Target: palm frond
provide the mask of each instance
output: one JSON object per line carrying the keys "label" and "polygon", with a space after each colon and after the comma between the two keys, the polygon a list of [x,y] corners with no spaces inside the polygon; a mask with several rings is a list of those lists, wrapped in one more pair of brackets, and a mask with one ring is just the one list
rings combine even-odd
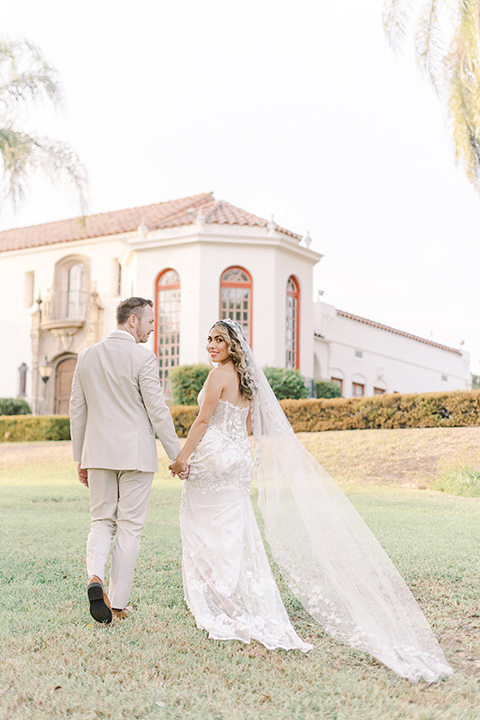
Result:
{"label": "palm frond", "polygon": [[457,160],[464,166],[467,176],[475,187],[480,191],[480,30],[479,26],[480,10],[480,0],[462,0],[461,5],[459,23],[452,41],[446,64],[446,73],[450,90],[448,100],[448,110],[453,132]]}
{"label": "palm frond", "polygon": [[44,172],[54,184],[65,180],[72,186],[80,200],[81,214],[85,214],[88,200],[88,183],[86,171],[74,149],[66,143],[54,140],[50,138],[35,136],[15,129],[11,126],[0,129],[0,155],[3,165],[5,186],[4,194],[10,198],[15,209],[25,195],[26,190],[31,173],[39,170]]}
{"label": "palm frond", "polygon": [[440,13],[445,0],[428,0],[420,10],[414,39],[417,62],[421,70],[426,74],[437,93],[441,94],[443,87],[443,62],[448,49],[448,43],[445,38],[445,34],[440,21]]}
{"label": "palm frond", "polygon": [[384,27],[391,44],[396,32],[403,39],[406,31],[405,17],[415,22],[414,40],[417,62],[444,104],[448,121],[451,127],[457,161],[463,166],[468,178],[480,193],[480,0],[416,0],[417,15],[413,18],[411,0],[386,0],[384,8]]}
{"label": "palm frond", "polygon": [[400,48],[406,38],[408,24],[412,14],[412,6],[410,0],[386,0],[384,4],[382,16],[384,31],[391,46],[395,49]]}
{"label": "palm frond", "polygon": [[46,98],[58,106],[62,106],[63,96],[61,85],[56,71],[47,61],[38,47],[33,43],[24,38],[11,39],[5,38],[0,40],[0,101],[4,106],[4,111],[14,105],[28,100],[38,102]]}
{"label": "palm frond", "polygon": [[77,152],[67,143],[56,140],[43,136],[32,138],[36,149],[35,153],[38,166],[50,179],[55,185],[64,180],[68,182],[79,197],[81,208],[81,216],[86,213],[88,202],[88,179],[86,169],[80,161]]}

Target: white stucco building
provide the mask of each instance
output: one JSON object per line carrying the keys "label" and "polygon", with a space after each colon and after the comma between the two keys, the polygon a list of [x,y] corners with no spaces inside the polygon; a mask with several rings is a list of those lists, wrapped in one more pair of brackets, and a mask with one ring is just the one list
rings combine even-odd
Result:
{"label": "white stucco building", "polygon": [[[222,201],[216,201],[210,192],[200,195],[141,207],[0,232],[0,295],[4,311],[1,322],[2,350],[2,372],[0,376],[0,397],[24,396],[36,412],[66,414],[75,359],[82,348],[103,338],[115,328],[115,308],[120,300],[133,294],[154,299],[157,329],[150,345],[159,358],[159,374],[168,388],[168,371],[173,365],[206,362],[205,339],[211,324],[220,317],[233,317],[242,322],[260,364],[298,368],[309,385],[313,378],[342,380],[344,397],[358,391],[351,383],[362,381],[365,395],[378,390],[417,391],[466,388],[469,384],[468,358],[467,354],[354,318],[324,303],[313,303],[312,270],[322,256],[309,248],[310,240]],[[51,378],[43,384],[40,369],[46,363],[52,370]]]}
{"label": "white stucco building", "polygon": [[344,397],[356,397],[395,392],[403,393],[432,392],[471,389],[471,376],[469,366],[469,355],[461,350],[445,346],[343,311],[323,302],[314,303],[315,346],[314,377],[329,379],[340,386]]}

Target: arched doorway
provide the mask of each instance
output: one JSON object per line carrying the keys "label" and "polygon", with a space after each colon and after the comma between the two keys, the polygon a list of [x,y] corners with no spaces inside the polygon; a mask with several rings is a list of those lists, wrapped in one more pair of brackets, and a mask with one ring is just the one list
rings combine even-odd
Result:
{"label": "arched doorway", "polygon": [[69,402],[74,371],[76,366],[77,358],[71,356],[61,360],[56,367],[55,396],[55,414],[60,415],[68,415],[69,411]]}

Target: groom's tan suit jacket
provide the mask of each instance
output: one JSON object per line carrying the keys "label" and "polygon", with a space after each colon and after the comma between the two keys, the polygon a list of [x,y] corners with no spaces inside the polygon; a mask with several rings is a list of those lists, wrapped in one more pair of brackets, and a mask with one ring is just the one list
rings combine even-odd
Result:
{"label": "groom's tan suit jacket", "polygon": [[105,340],[83,350],[79,355],[74,375],[70,403],[70,419],[74,458],[84,468],[99,468],[117,470],[137,470],[145,472],[155,472],[159,469],[155,436],[156,432],[169,458],[174,459],[180,451],[180,445],[176,435],[171,414],[164,400],[158,373],[158,364],[154,353],[143,345],[136,343],[134,337],[125,332],[115,330]]}

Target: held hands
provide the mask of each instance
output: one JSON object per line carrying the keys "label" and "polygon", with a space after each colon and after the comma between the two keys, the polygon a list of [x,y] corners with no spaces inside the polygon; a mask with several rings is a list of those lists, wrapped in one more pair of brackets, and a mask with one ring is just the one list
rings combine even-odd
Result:
{"label": "held hands", "polygon": [[167,467],[171,472],[173,478],[176,474],[181,480],[185,480],[188,476],[189,472],[189,467],[188,463],[179,461],[180,460],[176,459]]}

